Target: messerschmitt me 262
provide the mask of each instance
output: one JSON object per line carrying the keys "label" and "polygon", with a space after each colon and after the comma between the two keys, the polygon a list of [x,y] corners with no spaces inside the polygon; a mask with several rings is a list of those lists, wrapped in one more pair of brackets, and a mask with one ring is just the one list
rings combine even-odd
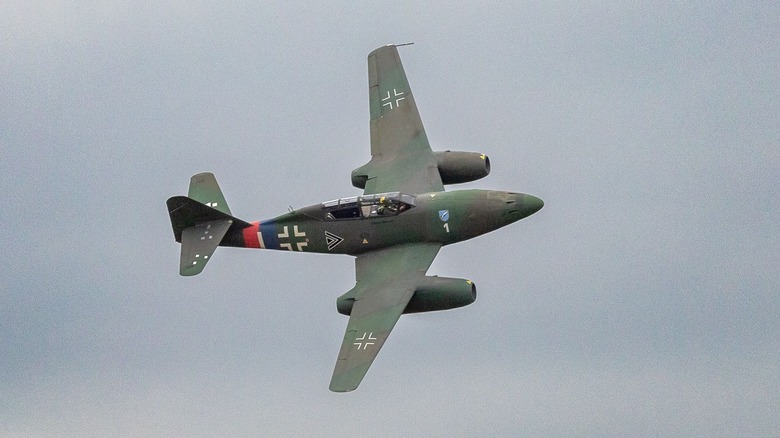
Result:
{"label": "messerschmitt me 262", "polygon": [[218,246],[222,246],[352,255],[356,257],[356,286],[337,298],[337,310],[349,318],[330,384],[331,391],[344,392],[356,389],[402,314],[451,309],[471,304],[476,299],[476,286],[469,280],[425,275],[441,247],[487,233],[531,215],[543,207],[543,200],[527,194],[487,190],[444,191],[444,185],[468,182],[485,177],[490,171],[490,161],[485,154],[453,151],[432,152],[395,44],[375,49],[368,57],[371,161],[351,172],[352,185],[365,191],[363,195],[337,199],[295,210],[269,220],[246,222],[233,216],[213,175],[203,172],[192,177],[188,196],[173,196],[167,203],[176,241],[181,242],[180,274],[186,277],[200,273]]}

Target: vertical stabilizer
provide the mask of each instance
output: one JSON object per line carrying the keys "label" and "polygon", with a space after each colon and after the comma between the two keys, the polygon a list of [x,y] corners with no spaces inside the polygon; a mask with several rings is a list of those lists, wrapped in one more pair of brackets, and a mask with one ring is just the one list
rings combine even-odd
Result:
{"label": "vertical stabilizer", "polygon": [[228,215],[232,215],[227,203],[213,174],[208,172],[192,175],[190,183],[188,197]]}

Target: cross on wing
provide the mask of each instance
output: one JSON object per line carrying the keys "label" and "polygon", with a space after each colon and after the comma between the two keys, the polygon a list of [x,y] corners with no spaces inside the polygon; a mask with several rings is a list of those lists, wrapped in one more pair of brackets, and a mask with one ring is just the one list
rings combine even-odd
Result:
{"label": "cross on wing", "polygon": [[[403,91],[399,91],[394,88],[392,97],[388,89],[386,96],[382,100],[382,106],[388,106],[390,109],[397,108],[402,100],[405,100],[404,93]],[[390,98],[395,97],[395,100]]]}

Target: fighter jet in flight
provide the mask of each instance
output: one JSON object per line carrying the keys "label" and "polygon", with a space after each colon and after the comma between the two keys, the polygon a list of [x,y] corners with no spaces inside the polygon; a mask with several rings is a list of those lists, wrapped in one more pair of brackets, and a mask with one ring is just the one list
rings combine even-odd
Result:
{"label": "fighter jet in flight", "polygon": [[452,309],[470,304],[476,300],[476,286],[471,280],[424,275],[441,247],[487,233],[531,215],[544,207],[541,199],[528,194],[488,190],[445,191],[444,185],[469,182],[488,176],[491,162],[484,153],[447,151],[432,152],[396,47],[389,45],[375,50],[368,55],[371,161],[351,172],[352,185],[364,190],[363,195],[337,199],[295,210],[269,220],[246,222],[233,216],[212,173],[200,173],[192,177],[188,195],[169,198],[167,204],[176,242],[181,242],[180,275],[189,276],[201,273],[218,246],[222,246],[351,255],[356,257],[356,286],[336,299],[337,310],[349,318],[330,384],[331,391],[344,392],[356,389],[402,314]]}

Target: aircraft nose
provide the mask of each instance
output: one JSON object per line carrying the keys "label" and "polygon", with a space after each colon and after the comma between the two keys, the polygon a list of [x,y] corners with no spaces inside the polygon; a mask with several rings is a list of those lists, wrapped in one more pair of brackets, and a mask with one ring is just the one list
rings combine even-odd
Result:
{"label": "aircraft nose", "polygon": [[503,192],[502,198],[505,204],[503,208],[502,216],[506,219],[510,220],[510,223],[519,220],[535,213],[543,207],[544,203],[541,199],[531,195],[521,193]]}
{"label": "aircraft nose", "polygon": [[538,211],[544,206],[544,202],[540,198],[530,195],[524,194],[522,201],[522,205],[524,212],[526,216],[530,216]]}

